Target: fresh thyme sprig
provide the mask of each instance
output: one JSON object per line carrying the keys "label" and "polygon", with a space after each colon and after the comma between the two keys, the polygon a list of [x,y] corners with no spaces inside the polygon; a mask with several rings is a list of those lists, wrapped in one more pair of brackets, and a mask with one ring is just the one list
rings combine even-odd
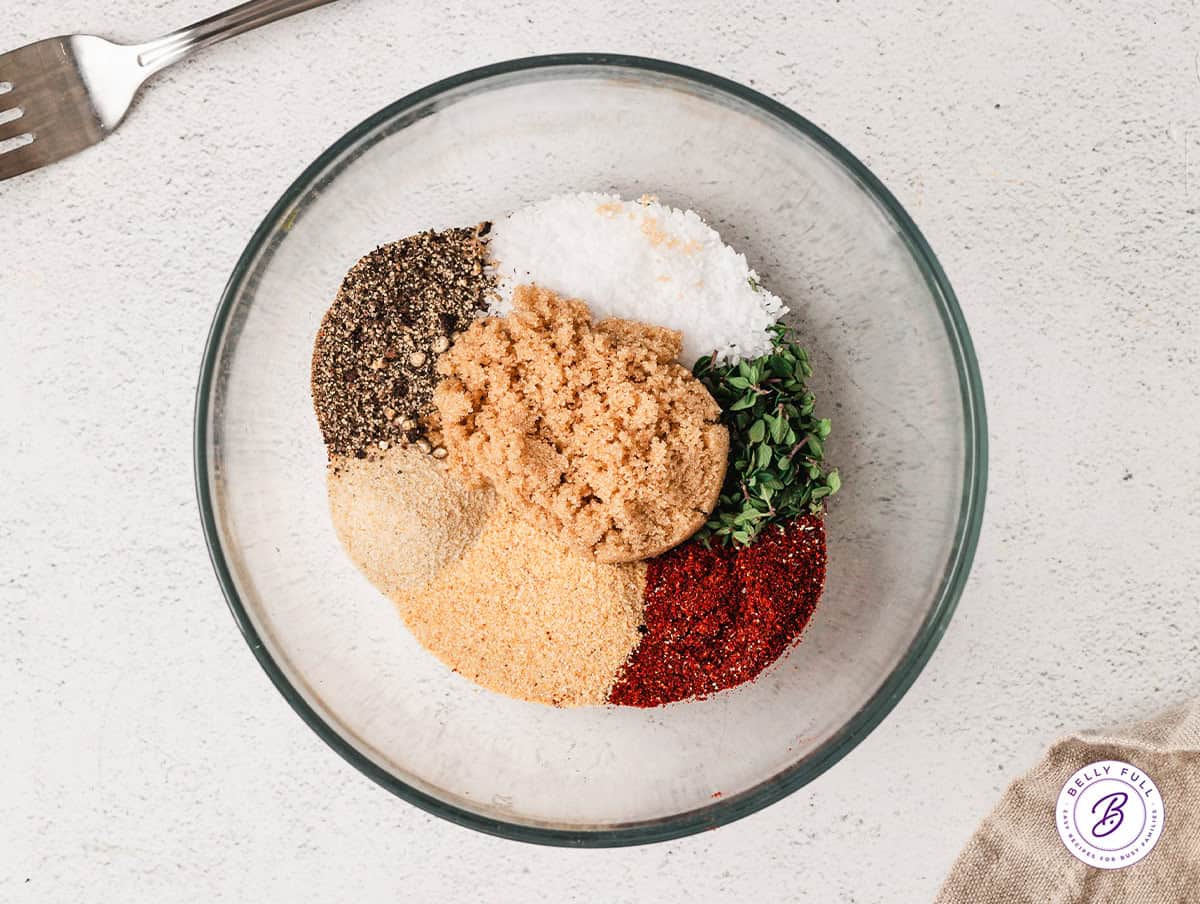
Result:
{"label": "fresh thyme sprig", "polygon": [[722,493],[709,521],[698,534],[703,540],[750,545],[767,525],[787,522],[803,514],[822,512],[825,498],[837,492],[842,484],[837,469],[825,470],[824,443],[831,431],[830,420],[814,416],[815,399],[805,385],[812,372],[805,349],[789,341],[789,329],[781,325],[772,326],[772,353],[733,365],[714,365],[712,356],[705,356],[695,363],[694,374],[704,383],[723,410],[723,419],[730,431],[729,464]]}

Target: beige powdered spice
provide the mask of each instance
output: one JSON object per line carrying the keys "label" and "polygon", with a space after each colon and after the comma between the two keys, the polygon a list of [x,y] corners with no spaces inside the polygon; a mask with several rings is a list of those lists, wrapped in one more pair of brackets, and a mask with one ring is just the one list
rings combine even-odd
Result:
{"label": "beige powdered spice", "polygon": [[386,594],[430,583],[445,565],[460,560],[469,546],[476,541],[496,499],[490,490],[470,490],[448,473],[443,465],[414,447],[392,447],[385,451],[370,451],[365,458],[335,456],[328,467],[327,482],[332,521],[344,548],[363,573]]}
{"label": "beige powdered spice", "polygon": [[443,378],[434,394],[452,470],[473,486],[490,486],[526,520],[600,562],[628,562],[657,555],[687,539],[704,524],[720,493],[730,441],[716,402],[695,376],[676,362],[682,339],[676,331],[626,320],[609,319],[593,324],[586,304],[530,285],[515,289],[509,316],[476,320],[437,363]]}
{"label": "beige powdered spice", "polygon": [[421,589],[395,591],[392,596],[411,631],[423,645],[454,670],[485,687],[510,696],[557,706],[603,705],[617,674],[640,638],[646,569],[644,564],[605,565],[572,554],[558,541],[520,519],[503,504],[495,506],[476,542]]}

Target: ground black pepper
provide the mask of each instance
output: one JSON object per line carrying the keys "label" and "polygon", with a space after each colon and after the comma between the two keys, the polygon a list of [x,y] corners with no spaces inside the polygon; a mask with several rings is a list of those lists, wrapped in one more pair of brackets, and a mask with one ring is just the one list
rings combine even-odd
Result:
{"label": "ground black pepper", "polygon": [[330,454],[361,454],[368,448],[416,441],[425,433],[421,419],[431,411],[431,398],[438,379],[435,367],[438,351],[484,309],[495,283],[486,266],[486,236],[491,224],[483,223],[476,227],[423,232],[380,247],[361,259],[347,274],[334,301],[326,313],[315,340],[312,367],[312,390],[317,419]]}

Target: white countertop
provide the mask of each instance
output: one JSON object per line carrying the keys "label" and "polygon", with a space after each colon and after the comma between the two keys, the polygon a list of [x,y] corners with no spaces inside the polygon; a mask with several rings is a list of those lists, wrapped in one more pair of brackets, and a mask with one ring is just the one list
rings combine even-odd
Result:
{"label": "white countertop", "polygon": [[[112,139],[53,168],[0,184],[0,745],[0,899],[7,901],[649,901],[928,902],[962,844],[1006,784],[1063,731],[1136,718],[1200,691],[1200,550],[1200,11],[1188,0],[1124,6],[1067,0],[1013,3],[629,3],[623,15],[580,14],[567,2],[416,4],[345,0],[212,49],[161,75]],[[378,788],[330,750],[289,709],[247,650],[222,600],[201,538],[192,482],[191,422],[200,351],[218,295],[240,250],[267,209],[297,173],[344,130],[396,97],[461,69],[517,55],[602,49],[678,60],[751,84],[808,116],[849,147],[895,192],[926,234],[956,288],[981,360],[990,420],[990,494],[974,572],[943,642],[917,683],[882,726],[828,774],[769,809],[710,834],[637,849],[571,852],[481,836],[425,815]],[[221,0],[66,0],[9,6],[0,16],[0,43],[12,45],[72,30],[138,40],[213,12]]]}

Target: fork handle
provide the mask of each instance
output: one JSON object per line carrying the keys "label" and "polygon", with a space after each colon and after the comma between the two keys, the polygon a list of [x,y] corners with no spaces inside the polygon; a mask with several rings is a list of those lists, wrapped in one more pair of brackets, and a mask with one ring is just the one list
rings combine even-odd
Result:
{"label": "fork handle", "polygon": [[250,0],[237,6],[138,46],[138,62],[143,68],[147,77],[195,51],[291,15],[329,3],[334,0]]}

